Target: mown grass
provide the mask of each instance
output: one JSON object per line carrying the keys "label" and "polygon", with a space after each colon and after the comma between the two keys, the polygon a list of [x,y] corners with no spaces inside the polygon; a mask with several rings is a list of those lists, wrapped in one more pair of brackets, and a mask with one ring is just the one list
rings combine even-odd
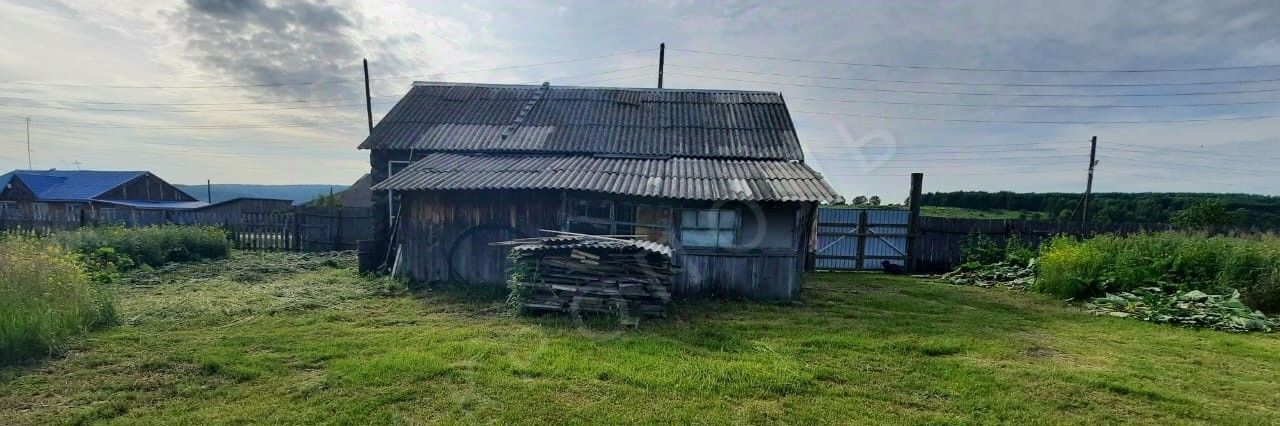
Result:
{"label": "mown grass", "polygon": [[967,219],[1018,219],[1027,218],[1035,220],[1044,220],[1048,218],[1043,212],[1008,210],[998,209],[980,210],[956,207],[932,206],[921,206],[921,215],[928,217],[952,218]]}
{"label": "mown grass", "polygon": [[[779,305],[738,302],[684,302],[669,319],[642,322],[640,329],[620,332],[600,323],[581,328],[562,316],[506,317],[496,313],[501,303],[447,292],[395,293],[386,281],[362,278],[346,266],[312,262],[303,268],[290,256],[236,254],[231,261],[182,267],[120,288],[122,326],[85,337],[65,358],[0,370],[0,424],[67,423],[108,420],[124,423],[580,423],[1019,423],[1193,423],[1266,424],[1280,417],[1280,337],[1197,331],[1090,315],[1045,296],[945,285],[917,279],[863,274],[811,274],[803,303]],[[246,275],[263,264],[287,266]]]}

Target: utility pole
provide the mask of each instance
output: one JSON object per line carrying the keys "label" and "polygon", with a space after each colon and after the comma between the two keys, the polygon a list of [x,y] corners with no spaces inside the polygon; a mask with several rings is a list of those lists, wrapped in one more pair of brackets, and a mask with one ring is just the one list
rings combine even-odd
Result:
{"label": "utility pole", "polygon": [[373,127],[371,100],[370,84],[368,63],[367,59],[363,59],[364,82],[366,97],[366,104],[369,132],[372,133]]}
{"label": "utility pole", "polygon": [[27,146],[28,166],[28,170],[33,170],[32,161],[32,154],[30,138],[30,116],[25,117],[26,123],[26,138]]}
{"label": "utility pole", "polygon": [[665,43],[660,43],[660,48],[658,76],[658,85],[656,86],[660,89],[663,88],[663,76],[665,57]]}
{"label": "utility pole", "polygon": [[1096,159],[1097,141],[1097,137],[1093,135],[1091,142],[1091,147],[1089,164],[1086,190],[1083,198],[1082,221],[1082,225],[1087,228],[1088,226],[1088,212],[1095,167],[1097,163]]}

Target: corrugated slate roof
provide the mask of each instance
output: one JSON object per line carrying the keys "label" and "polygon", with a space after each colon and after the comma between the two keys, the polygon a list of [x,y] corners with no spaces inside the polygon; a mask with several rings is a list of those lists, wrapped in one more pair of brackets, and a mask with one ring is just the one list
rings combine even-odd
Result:
{"label": "corrugated slate roof", "polygon": [[801,162],[778,160],[740,160],[680,157],[664,159],[611,158],[583,155],[509,155],[432,153],[372,188],[378,190],[568,189],[628,195],[686,199],[758,201],[808,201],[834,202],[842,199],[817,173]]}
{"label": "corrugated slate roof", "polygon": [[34,193],[38,199],[46,201],[86,201],[148,173],[144,171],[115,171],[47,170],[43,171],[31,170],[15,170],[0,177],[0,183],[7,184],[12,177],[16,177]]}
{"label": "corrugated slate roof", "polygon": [[510,151],[561,153],[797,160],[804,159],[792,120],[780,93],[743,91],[570,87],[526,85],[495,85],[418,82],[388,113],[359,148],[465,151]]}

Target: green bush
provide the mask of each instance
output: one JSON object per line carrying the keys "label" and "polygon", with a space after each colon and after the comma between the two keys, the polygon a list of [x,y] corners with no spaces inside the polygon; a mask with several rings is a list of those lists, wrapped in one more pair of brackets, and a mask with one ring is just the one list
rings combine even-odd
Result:
{"label": "green bush", "polygon": [[1032,246],[1016,234],[1006,237],[1003,244],[984,234],[968,234],[961,243],[961,254],[963,262],[972,265],[988,265],[1002,262],[1024,266],[1029,265],[1036,253]]}
{"label": "green bush", "polygon": [[[195,226],[174,226],[170,225],[133,228],[117,227],[87,228],[57,234],[53,237],[65,247],[82,254],[96,256],[113,256],[112,263],[120,269],[129,269],[140,265],[159,266],[171,262],[224,258],[228,256],[231,248],[225,231],[215,227]],[[113,251],[108,254],[100,253],[101,248],[109,248]],[[117,263],[122,260],[129,260],[125,263]]]}
{"label": "green bush", "polygon": [[47,354],[60,348],[69,337],[92,328],[116,323],[114,308],[109,293],[92,285],[77,257],[58,246],[45,241],[25,238],[0,238],[0,362],[10,362]]}
{"label": "green bush", "polygon": [[1198,290],[1210,294],[1230,294],[1232,290],[1239,290],[1246,305],[1268,312],[1280,312],[1280,238],[1273,236],[1238,237],[1165,232],[1142,234],[1125,237],[1106,235],[1081,241],[1070,237],[1056,237],[1048,243],[1037,263],[1039,276],[1036,287],[1039,291],[1066,298],[1083,298],[1147,287],[1157,287],[1170,291]]}

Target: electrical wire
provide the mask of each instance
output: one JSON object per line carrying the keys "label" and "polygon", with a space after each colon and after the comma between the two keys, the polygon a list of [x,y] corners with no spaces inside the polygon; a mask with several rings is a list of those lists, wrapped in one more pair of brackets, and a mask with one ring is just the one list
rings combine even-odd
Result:
{"label": "electrical wire", "polygon": [[1246,80],[1156,83],[994,83],[922,80],[883,79],[792,74],[767,72],[677,64],[670,64],[666,66],[702,70],[785,77],[849,81],[888,83],[970,86],[1027,87],[1147,87],[1237,84],[1277,82],[1280,78],[1273,78]]}
{"label": "electrical wire", "polygon": [[879,63],[861,62],[849,62],[779,57],[731,53],[669,47],[668,50],[709,55],[771,60],[791,62],[817,63],[822,64],[867,67],[904,69],[937,70],[984,72],[1032,73],[1141,73],[1186,72],[1257,69],[1279,67],[1280,64],[1270,64],[1235,66],[1174,68],[1120,69],[1039,69],[1017,68],[996,68],[933,66]]}
{"label": "electrical wire", "polygon": [[1228,117],[1197,119],[1142,120],[1106,121],[1045,120],[999,120],[977,119],[953,119],[929,117],[890,116],[882,115],[835,113],[810,111],[790,111],[796,114],[804,114],[882,119],[895,120],[929,121],[950,122],[981,123],[1014,124],[1138,124],[1161,123],[1181,123],[1227,121],[1254,120],[1280,118],[1280,115],[1247,116],[1241,117]]}
{"label": "electrical wire", "polygon": [[1184,96],[1219,95],[1255,93],[1267,93],[1280,92],[1280,88],[1224,91],[1212,91],[1165,93],[1113,94],[1041,94],[1019,93],[976,92],[936,91],[900,89],[865,88],[804,84],[744,79],[673,72],[668,71],[664,74],[707,79],[764,84],[771,84],[788,86],[872,92],[971,96],[1028,97],[1096,98],[1123,97],[1151,97]]}
{"label": "electrical wire", "polygon": [[[18,85],[58,87],[80,87],[126,89],[198,89],[266,87],[331,84],[363,82],[365,78],[333,80],[323,81],[309,81],[274,83],[197,85],[122,85],[58,83],[12,81],[0,83]],[[619,52],[608,54],[537,63],[461,71],[377,77],[368,80],[387,80],[476,73],[525,68],[584,61],[598,59],[635,54],[655,50],[650,48]]]}

